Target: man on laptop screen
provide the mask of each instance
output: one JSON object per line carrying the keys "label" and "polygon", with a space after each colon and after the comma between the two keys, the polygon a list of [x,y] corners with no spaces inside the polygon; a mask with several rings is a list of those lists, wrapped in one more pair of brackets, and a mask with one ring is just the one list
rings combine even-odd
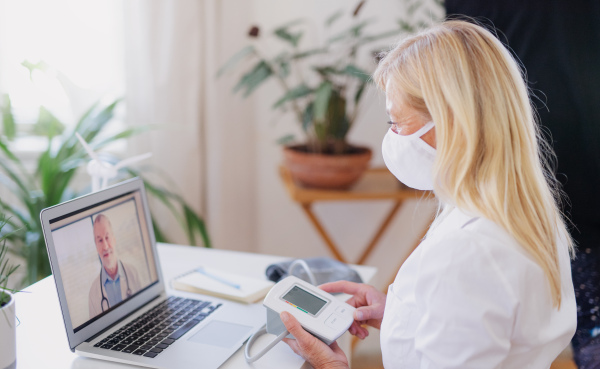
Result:
{"label": "man on laptop screen", "polygon": [[92,318],[97,315],[113,306],[130,297],[135,293],[140,290],[140,282],[137,269],[132,263],[126,262],[118,257],[117,243],[114,234],[110,220],[107,216],[102,213],[96,216],[93,221],[94,239],[99,258],[101,262],[100,272],[92,284],[90,289],[88,306],[89,308],[89,317]]}

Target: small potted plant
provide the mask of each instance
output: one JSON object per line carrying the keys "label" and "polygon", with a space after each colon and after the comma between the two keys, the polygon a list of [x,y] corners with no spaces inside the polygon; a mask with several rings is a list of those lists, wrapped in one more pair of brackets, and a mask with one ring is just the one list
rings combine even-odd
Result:
{"label": "small potted plant", "polygon": [[280,52],[274,56],[264,55],[259,49],[260,28],[253,25],[248,34],[255,44],[247,46],[229,59],[218,72],[219,76],[235,67],[243,60],[251,59],[253,63],[240,79],[234,88],[234,92],[241,92],[246,98],[268,79],[277,79],[283,93],[273,104],[273,109],[282,109],[293,112],[295,119],[302,129],[307,140],[300,144],[290,144],[294,136],[286,136],[279,140],[284,146],[285,164],[295,181],[310,187],[329,188],[346,188],[352,185],[368,166],[372,154],[369,148],[352,145],[346,141],[347,134],[358,116],[361,100],[370,82],[370,71],[376,63],[364,67],[359,65],[359,50],[375,41],[397,35],[403,28],[397,24],[388,31],[369,35],[365,31],[375,20],[361,20],[358,15],[365,2],[361,1],[349,14],[339,11],[330,16],[324,24],[328,31],[346,15],[350,17],[350,26],[326,39],[325,43],[315,47],[301,48],[300,43],[307,23],[295,21],[275,29],[273,35],[282,45]]}
{"label": "small potted plant", "polygon": [[[16,291],[7,287],[8,279],[17,269],[18,265],[14,266],[9,262],[7,254],[8,249],[5,242],[7,237],[3,234],[0,238],[0,368],[16,368],[16,319],[14,294]],[[6,223],[6,220],[0,220],[0,232]]]}

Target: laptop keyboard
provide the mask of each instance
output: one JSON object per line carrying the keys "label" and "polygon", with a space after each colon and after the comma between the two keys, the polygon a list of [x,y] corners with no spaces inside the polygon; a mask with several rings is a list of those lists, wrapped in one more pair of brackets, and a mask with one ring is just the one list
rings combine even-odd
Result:
{"label": "laptop keyboard", "polygon": [[97,347],[151,358],[155,357],[199,323],[222,304],[213,305],[209,302],[171,296],[166,300],[120,329],[93,345]]}

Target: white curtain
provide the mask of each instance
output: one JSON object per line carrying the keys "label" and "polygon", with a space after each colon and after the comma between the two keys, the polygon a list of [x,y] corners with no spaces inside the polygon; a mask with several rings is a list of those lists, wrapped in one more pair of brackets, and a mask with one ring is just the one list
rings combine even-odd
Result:
{"label": "white curtain", "polygon": [[[253,139],[248,102],[236,101],[235,109],[231,108],[231,89],[235,77],[216,78],[216,72],[223,61],[242,47],[246,41],[244,35],[251,21],[251,2],[232,0],[129,0],[124,3],[125,46],[128,123],[133,126],[156,124],[159,128],[130,141],[134,153],[153,152],[152,165],[164,172],[171,182],[166,184],[181,194],[207,221],[211,238],[215,247],[248,250],[255,249],[254,162]],[[155,212],[156,219],[167,231],[167,235],[177,243],[187,243],[183,232],[165,212]]]}
{"label": "white curtain", "polygon": [[[203,212],[203,183],[204,157],[202,104],[204,92],[202,84],[205,78],[203,68],[205,55],[202,19],[205,15],[202,2],[194,0],[161,1],[132,0],[124,2],[127,122],[130,126],[156,125],[156,128],[131,140],[131,149],[137,153],[152,152],[151,165],[158,170],[154,178],[180,194],[199,212]],[[178,242],[185,243],[185,239],[172,218],[161,211],[154,214],[169,236]]]}

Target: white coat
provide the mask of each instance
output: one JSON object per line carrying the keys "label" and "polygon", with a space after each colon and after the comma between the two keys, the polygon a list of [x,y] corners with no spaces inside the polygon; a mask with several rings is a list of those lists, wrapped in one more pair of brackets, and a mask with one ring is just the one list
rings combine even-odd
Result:
{"label": "white coat", "polygon": [[[131,264],[127,262],[119,260],[119,262],[125,270],[120,284],[121,288],[121,294],[123,302],[128,297],[126,293],[128,284],[132,294],[133,295],[141,289],[141,285],[137,269]],[[90,288],[88,300],[89,315],[90,319],[103,312],[101,304],[102,300],[102,293],[106,296],[106,292],[100,282],[100,273],[99,271]]]}
{"label": "white coat", "polygon": [[384,315],[381,327],[381,343],[384,368],[389,369],[409,368],[414,369],[470,369],[515,368],[548,369],[555,358],[569,343],[576,329],[576,307],[570,268],[570,260],[566,244],[563,239],[558,245],[562,286],[562,300],[560,311],[553,307],[548,281],[543,271],[527,252],[508,233],[491,221],[470,216],[455,208],[450,210],[401,267],[393,284],[389,287]]}

